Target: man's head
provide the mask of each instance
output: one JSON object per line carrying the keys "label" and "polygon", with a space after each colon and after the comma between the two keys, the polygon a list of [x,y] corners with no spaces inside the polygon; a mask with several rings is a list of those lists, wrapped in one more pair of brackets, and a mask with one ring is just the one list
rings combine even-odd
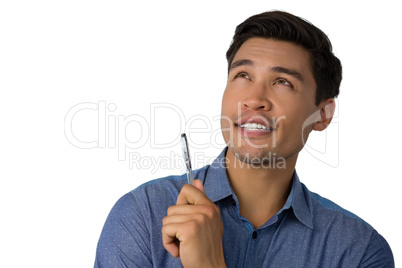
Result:
{"label": "man's head", "polygon": [[229,69],[237,52],[243,43],[249,39],[254,37],[271,38],[276,40],[287,41],[299,45],[305,49],[310,53],[312,71],[317,85],[315,102],[317,106],[322,101],[329,98],[334,98],[338,96],[340,84],[342,79],[342,67],[338,58],[333,55],[331,43],[325,33],[307,21],[291,14],[280,11],[271,11],[252,16],[237,26],[233,40],[226,54]]}
{"label": "man's head", "polygon": [[222,117],[221,121],[222,131],[225,141],[228,145],[231,153],[243,162],[254,163],[262,163],[279,157],[296,159],[298,153],[303,147],[311,130],[322,130],[326,128],[332,119],[335,106],[333,98],[338,95],[341,78],[341,65],[339,60],[333,55],[331,45],[326,35],[320,30],[311,24],[297,17],[287,13],[275,11],[252,16],[237,27],[233,41],[227,53],[229,69],[227,85],[222,102]]}

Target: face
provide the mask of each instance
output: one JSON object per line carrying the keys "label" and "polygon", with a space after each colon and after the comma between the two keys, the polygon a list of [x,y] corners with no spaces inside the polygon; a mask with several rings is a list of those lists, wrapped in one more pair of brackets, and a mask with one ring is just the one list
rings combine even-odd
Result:
{"label": "face", "polygon": [[221,125],[224,139],[229,148],[229,152],[240,160],[247,163],[262,163],[274,157],[281,157],[286,159],[297,156],[312,129],[312,124],[305,124],[318,109],[315,103],[316,84],[312,73],[311,60],[309,53],[303,48],[290,42],[259,38],[251,38],[242,45],[236,54],[231,65],[222,102]]}

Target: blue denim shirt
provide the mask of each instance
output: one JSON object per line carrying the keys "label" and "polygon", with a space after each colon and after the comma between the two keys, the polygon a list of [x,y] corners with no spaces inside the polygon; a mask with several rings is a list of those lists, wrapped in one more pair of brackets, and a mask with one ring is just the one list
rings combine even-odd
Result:
{"label": "blue denim shirt", "polygon": [[[238,200],[229,183],[224,163],[227,147],[213,163],[193,172],[195,179],[199,179],[203,182],[206,194],[220,209],[224,227],[223,244],[226,263],[227,267],[309,267],[394,267],[392,252],[384,238],[366,222],[332,202],[310,191],[300,182],[296,172],[294,173],[291,191],[283,208],[263,225],[257,229],[245,218],[240,215]],[[164,249],[161,236],[162,220],[166,215],[169,206],[175,205],[177,197],[182,187],[187,181],[186,175],[167,177],[148,182],[123,196],[115,205],[108,216],[99,240],[96,254],[95,267],[182,267],[180,258],[174,258]]]}

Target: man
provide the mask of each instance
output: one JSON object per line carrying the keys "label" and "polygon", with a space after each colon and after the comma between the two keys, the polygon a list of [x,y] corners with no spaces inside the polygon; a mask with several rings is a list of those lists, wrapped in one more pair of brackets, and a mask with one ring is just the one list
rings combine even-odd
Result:
{"label": "man", "polygon": [[334,98],[338,95],[342,75],[340,61],[333,55],[330,42],[323,32],[308,22],[287,13],[275,11],[252,16],[237,27],[233,41],[227,53],[228,65],[228,79],[223,98],[221,126],[224,139],[228,146],[213,163],[194,172],[195,182],[193,186],[186,184],[186,176],[172,176],[149,182],[122,197],[115,205],[107,219],[98,244],[95,267],[343,267],[394,267],[392,253],[386,241],[369,224],[330,201],[310,191],[300,182],[295,170],[297,157],[312,130],[322,131],[330,124],[335,108]]}

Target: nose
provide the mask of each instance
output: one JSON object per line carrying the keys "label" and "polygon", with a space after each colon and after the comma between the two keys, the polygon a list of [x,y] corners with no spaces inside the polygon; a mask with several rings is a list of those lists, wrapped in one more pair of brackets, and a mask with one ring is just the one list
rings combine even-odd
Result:
{"label": "nose", "polygon": [[266,111],[271,110],[272,106],[272,104],[269,98],[268,93],[268,88],[263,84],[262,83],[258,84],[254,83],[256,84],[251,85],[248,90],[246,95],[241,102],[241,106],[243,109],[262,110]]}

